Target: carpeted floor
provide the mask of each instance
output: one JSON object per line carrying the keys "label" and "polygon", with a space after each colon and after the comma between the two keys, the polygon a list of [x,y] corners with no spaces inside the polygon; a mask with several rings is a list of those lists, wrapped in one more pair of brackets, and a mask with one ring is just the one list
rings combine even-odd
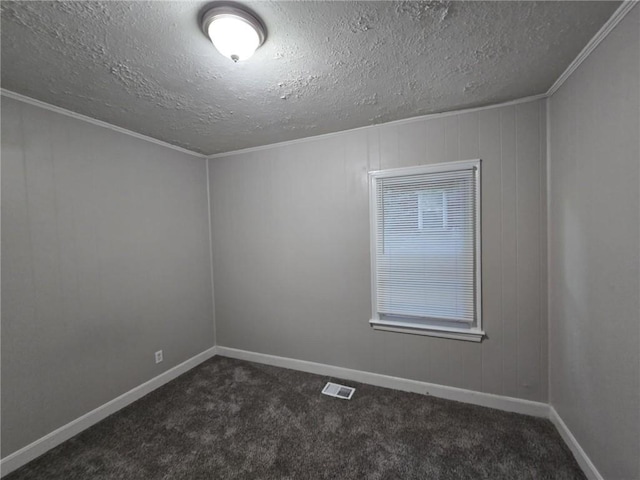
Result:
{"label": "carpeted floor", "polygon": [[550,421],[419,395],[348,382],[341,382],[357,388],[351,401],[342,400],[319,394],[329,378],[220,357],[215,357],[11,474],[6,480],[44,479],[51,480],[94,479],[158,480],[165,479],[378,479],[584,479],[580,469]]}

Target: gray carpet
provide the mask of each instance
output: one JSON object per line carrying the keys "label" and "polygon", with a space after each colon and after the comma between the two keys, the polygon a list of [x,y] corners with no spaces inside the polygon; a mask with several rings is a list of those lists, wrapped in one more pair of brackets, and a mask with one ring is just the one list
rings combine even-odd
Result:
{"label": "gray carpet", "polygon": [[546,420],[414,394],[347,382],[358,389],[350,402],[319,394],[329,378],[220,357],[215,357],[77,436],[8,476],[7,480],[45,479],[50,480],[92,479],[279,479],[584,479],[580,469],[550,422]]}

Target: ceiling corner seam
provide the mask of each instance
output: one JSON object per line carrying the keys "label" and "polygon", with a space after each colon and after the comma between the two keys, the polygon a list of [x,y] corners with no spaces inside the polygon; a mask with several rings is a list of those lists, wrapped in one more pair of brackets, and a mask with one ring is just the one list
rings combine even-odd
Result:
{"label": "ceiling corner seam", "polygon": [[8,90],[4,88],[0,88],[0,95],[18,101],[63,115],[124,134],[167,148],[202,159],[208,159],[207,155],[196,152],[134,131],[100,120],[45,102]]}
{"label": "ceiling corner seam", "polygon": [[545,95],[550,98],[568,79],[572,74],[588,57],[596,48],[608,35],[635,5],[639,3],[639,0],[624,0],[620,6],[616,9],[612,15],[598,31],[558,78],[547,91]]}

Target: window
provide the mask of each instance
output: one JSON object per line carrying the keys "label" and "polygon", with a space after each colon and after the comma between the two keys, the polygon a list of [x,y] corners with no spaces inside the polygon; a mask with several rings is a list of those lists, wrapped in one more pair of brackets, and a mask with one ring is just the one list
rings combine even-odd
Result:
{"label": "window", "polygon": [[372,283],[373,317],[369,323],[377,329],[469,340],[480,341],[483,335],[481,323],[480,246],[480,160],[475,160],[373,172],[370,174]]}

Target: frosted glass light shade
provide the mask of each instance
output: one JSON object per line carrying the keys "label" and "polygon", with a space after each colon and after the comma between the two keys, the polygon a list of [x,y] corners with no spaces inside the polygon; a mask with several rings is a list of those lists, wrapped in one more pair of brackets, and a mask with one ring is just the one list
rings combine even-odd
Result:
{"label": "frosted glass light shade", "polygon": [[209,36],[217,50],[223,55],[236,61],[240,60],[244,60],[252,56],[259,45],[259,36],[253,27],[239,18],[228,16],[222,16],[213,20],[210,25],[208,31]]}
{"label": "frosted glass light shade", "polygon": [[235,62],[245,60],[253,55],[256,49],[264,42],[265,32],[261,22],[254,16],[241,8],[226,6],[212,8],[203,16],[203,29],[218,51]]}

